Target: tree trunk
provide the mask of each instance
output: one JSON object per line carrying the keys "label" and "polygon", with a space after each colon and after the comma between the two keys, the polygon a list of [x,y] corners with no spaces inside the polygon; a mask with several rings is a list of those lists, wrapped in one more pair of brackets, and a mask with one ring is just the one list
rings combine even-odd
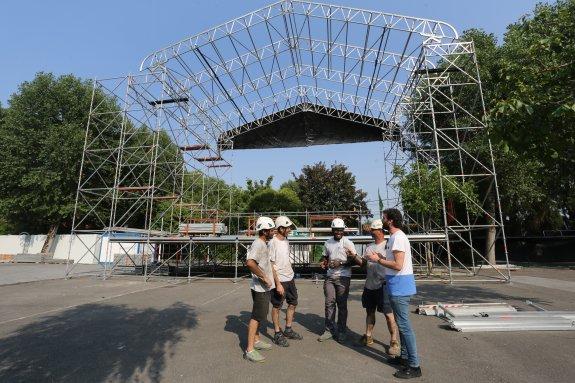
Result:
{"label": "tree trunk", "polygon": [[[497,228],[496,228],[494,220],[490,217],[487,218],[487,223],[489,226],[487,230],[486,241],[486,257],[488,261],[491,265],[495,265],[496,263],[495,245]],[[489,195],[487,203],[488,205],[488,210],[491,216],[495,216],[495,202],[492,195]]]}
{"label": "tree trunk", "polygon": [[488,229],[486,239],[486,253],[487,259],[490,264],[495,265],[496,263],[495,245],[496,235],[496,227],[491,225]]}
{"label": "tree trunk", "polygon": [[59,223],[58,223],[51,225],[51,226],[46,237],[46,239],[42,247],[41,253],[43,254],[47,254],[50,250],[52,246],[54,240],[59,226]]}

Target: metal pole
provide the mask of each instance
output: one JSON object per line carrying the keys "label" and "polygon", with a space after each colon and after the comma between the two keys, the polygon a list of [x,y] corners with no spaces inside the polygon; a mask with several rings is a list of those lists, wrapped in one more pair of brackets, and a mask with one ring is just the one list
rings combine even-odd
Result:
{"label": "metal pole", "polygon": [[190,240],[189,245],[188,264],[188,284],[191,280],[191,260],[193,248],[193,243],[191,239]]}
{"label": "metal pole", "polygon": [[82,175],[84,170],[86,152],[88,144],[88,136],[91,120],[97,81],[94,77],[93,83],[91,99],[90,104],[90,112],[88,116],[84,138],[84,147],[81,160],[80,167],[80,174],[79,174],[74,207],[74,212],[72,217],[72,221],[71,232],[68,251],[66,263],[66,267],[64,279],[69,279],[69,273],[71,272],[70,265],[70,258],[73,238],[76,234],[75,233],[75,227],[78,205],[79,197],[81,186]]}
{"label": "metal pole", "polygon": [[[446,244],[448,264],[449,280],[451,285],[453,281],[452,273],[451,256],[450,244],[448,234],[448,222],[447,218],[443,182],[443,178],[441,166],[441,161],[438,138],[437,131],[438,130],[436,122],[433,99],[429,70],[426,65],[427,89],[429,93],[431,114],[432,118],[433,138],[437,159],[437,167],[439,176],[440,192],[443,214],[444,229],[446,240]],[[426,56],[425,51],[427,49],[424,44],[423,49],[424,58]]]}
{"label": "metal pole", "polygon": [[234,279],[234,283],[237,282],[238,274],[238,251],[239,243],[238,239],[236,239],[235,244],[235,270]]}

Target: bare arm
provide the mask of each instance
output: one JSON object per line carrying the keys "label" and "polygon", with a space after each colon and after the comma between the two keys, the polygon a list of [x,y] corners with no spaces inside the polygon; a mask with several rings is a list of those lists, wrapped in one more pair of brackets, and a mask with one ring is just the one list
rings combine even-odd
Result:
{"label": "bare arm", "polygon": [[279,280],[275,266],[275,264],[276,263],[272,262],[272,268],[273,276],[275,283],[276,289],[279,294],[283,296],[284,292],[283,286]]}
{"label": "bare arm", "polygon": [[379,264],[384,265],[382,266],[386,267],[399,271],[402,269],[404,263],[405,253],[406,252],[400,251],[393,251],[394,257],[394,261],[387,260],[383,258],[378,259]]}
{"label": "bare arm", "polygon": [[356,254],[351,252],[350,250],[346,250],[347,259],[345,263],[347,267],[348,266],[353,266],[353,264],[356,264],[362,267],[364,260]]}
{"label": "bare arm", "polygon": [[[266,286],[270,287],[271,285],[271,281],[267,280],[267,279],[263,271],[259,266],[256,261],[252,259],[247,259],[246,264],[251,273],[252,273],[258,277]],[[275,275],[275,270],[274,272],[274,277]]]}
{"label": "bare arm", "polygon": [[378,253],[373,253],[367,256],[369,259],[375,262],[377,262],[381,265],[388,268],[399,271],[402,269],[404,261],[405,256],[405,252],[395,250],[393,252],[395,260],[391,261],[386,259],[382,254]]}

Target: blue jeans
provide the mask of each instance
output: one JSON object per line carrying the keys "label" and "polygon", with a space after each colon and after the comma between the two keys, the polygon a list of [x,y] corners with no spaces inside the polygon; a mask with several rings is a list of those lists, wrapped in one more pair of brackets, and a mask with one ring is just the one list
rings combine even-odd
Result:
{"label": "blue jeans", "polygon": [[390,296],[390,301],[396,322],[400,333],[401,349],[401,358],[408,359],[410,367],[419,367],[419,359],[417,354],[417,350],[415,334],[412,328],[409,317],[409,305],[411,296]]}

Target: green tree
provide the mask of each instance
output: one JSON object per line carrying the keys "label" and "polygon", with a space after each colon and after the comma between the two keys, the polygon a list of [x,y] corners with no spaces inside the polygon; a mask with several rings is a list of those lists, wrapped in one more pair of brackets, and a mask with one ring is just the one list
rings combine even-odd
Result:
{"label": "green tree", "polygon": [[356,181],[355,177],[344,164],[334,164],[329,168],[322,162],[309,166],[305,166],[302,170],[300,175],[293,175],[299,188],[298,195],[303,204],[303,208],[309,211],[360,211],[366,213],[363,215],[371,215],[367,207],[366,199],[367,193],[356,187]]}
{"label": "green tree", "polygon": [[[541,181],[547,177],[544,166],[540,158],[520,154],[503,139],[493,124],[490,115],[505,95],[502,84],[506,81],[503,74],[505,62],[503,47],[498,45],[496,37],[481,30],[471,29],[463,33],[463,40],[472,40],[475,46],[485,103],[488,114],[486,118],[487,129],[463,145],[468,152],[473,153],[485,163],[489,163],[491,159],[488,138],[491,138],[494,164],[497,174],[501,206],[508,234],[525,234],[529,232],[539,233],[542,228],[556,226],[559,211],[555,202],[548,196],[546,183]],[[459,95],[457,101],[468,108],[476,108],[481,106],[474,103],[467,95]],[[485,187],[484,183],[479,183],[478,187]],[[445,166],[456,166],[447,162]]]}
{"label": "green tree", "polygon": [[292,179],[285,182],[280,185],[280,189],[288,189],[293,190],[298,196],[300,192],[300,190],[299,185],[297,181],[298,180]]}
{"label": "green tree", "polygon": [[269,176],[265,181],[261,180],[257,180],[247,179],[246,182],[246,188],[248,193],[251,194],[255,194],[262,190],[268,189],[272,188],[271,184],[273,180],[273,176]]}
{"label": "green tree", "polygon": [[261,190],[251,197],[247,205],[246,210],[248,213],[253,211],[261,213],[268,212],[287,212],[302,211],[302,203],[295,192],[292,190],[284,188],[276,191],[270,188],[266,188]]}
{"label": "green tree", "polygon": [[[9,224],[13,232],[26,231],[32,233],[46,232],[50,228],[53,233],[60,224],[70,227],[73,212],[85,131],[92,93],[92,87],[90,83],[69,75],[57,77],[48,73],[38,73],[32,81],[22,83],[17,93],[11,96],[0,130],[0,149],[3,154],[0,160],[0,214]],[[96,102],[104,101],[104,96],[98,93],[95,97]],[[115,106],[110,102],[110,109]]]}
{"label": "green tree", "polygon": [[[442,218],[443,205],[441,195],[440,175],[439,168],[431,168],[427,165],[417,161],[407,173],[404,168],[398,166],[394,166],[393,173],[399,180],[400,195],[405,212],[412,216],[419,214],[436,222],[440,222]],[[446,201],[448,200],[461,205],[467,204],[468,211],[473,215],[479,214],[481,210],[477,207],[480,203],[475,184],[469,180],[464,182],[452,177],[448,177],[444,176],[442,181],[443,187],[443,196]]]}
{"label": "green tree", "polygon": [[489,121],[492,132],[499,140],[525,160],[540,162],[543,166],[538,174],[549,200],[554,202],[557,208],[573,217],[575,213],[575,175],[573,171],[575,162],[575,0],[560,0],[553,4],[540,4],[536,6],[532,16],[523,18],[509,26],[501,50],[501,80],[498,84],[500,96],[489,113]]}
{"label": "green tree", "polygon": [[4,108],[3,109],[2,104],[0,101],[0,128],[2,127],[6,112]]}
{"label": "green tree", "polygon": [[[574,1],[559,1],[553,5],[538,5],[531,16],[524,17],[509,27],[501,46],[494,35],[475,29],[464,31],[461,40],[474,41],[487,114],[485,120],[488,129],[483,131],[464,144],[467,151],[476,155],[485,163],[491,162],[487,133],[492,141],[494,161],[497,173],[503,213],[508,233],[540,233],[542,229],[560,227],[562,223],[560,214],[574,216],[574,176],[570,170],[573,166],[575,133],[574,112],[574,32],[575,14]],[[476,95],[466,89],[453,95],[456,101],[476,116],[482,115],[482,104]],[[442,164],[454,173],[458,172],[459,164],[456,158],[445,158]],[[448,115],[438,115],[436,121],[439,127],[450,127],[453,122]],[[471,61],[460,64],[464,69],[472,71],[475,64]],[[476,186],[484,193],[488,184],[478,182]],[[456,72],[449,75],[455,77],[464,75]]]}

